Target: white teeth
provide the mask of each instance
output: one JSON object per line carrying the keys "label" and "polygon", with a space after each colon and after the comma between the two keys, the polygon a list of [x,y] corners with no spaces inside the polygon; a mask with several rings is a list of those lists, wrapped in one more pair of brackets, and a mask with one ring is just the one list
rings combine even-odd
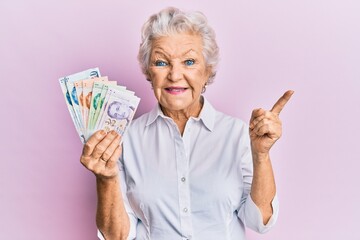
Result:
{"label": "white teeth", "polygon": [[183,88],[168,88],[169,91],[176,92],[180,92],[186,90]]}

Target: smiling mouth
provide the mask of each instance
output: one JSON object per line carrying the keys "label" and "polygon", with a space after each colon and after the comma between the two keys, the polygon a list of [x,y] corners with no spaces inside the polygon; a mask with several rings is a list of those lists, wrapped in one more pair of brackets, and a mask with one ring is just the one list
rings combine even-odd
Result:
{"label": "smiling mouth", "polygon": [[173,94],[179,94],[184,92],[188,89],[187,88],[175,87],[168,87],[170,88],[165,88],[166,92]]}

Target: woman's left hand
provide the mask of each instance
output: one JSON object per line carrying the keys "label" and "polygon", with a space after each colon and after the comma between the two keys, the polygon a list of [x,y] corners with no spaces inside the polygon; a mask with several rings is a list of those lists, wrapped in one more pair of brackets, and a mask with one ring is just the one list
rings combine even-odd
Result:
{"label": "woman's left hand", "polygon": [[291,97],[294,92],[289,90],[278,100],[270,111],[267,111],[263,109],[257,109],[253,110],[251,118],[249,127],[251,143],[252,153],[257,155],[259,157],[268,155],[271,148],[276,141],[281,137],[282,131],[282,124],[279,118],[279,114]]}

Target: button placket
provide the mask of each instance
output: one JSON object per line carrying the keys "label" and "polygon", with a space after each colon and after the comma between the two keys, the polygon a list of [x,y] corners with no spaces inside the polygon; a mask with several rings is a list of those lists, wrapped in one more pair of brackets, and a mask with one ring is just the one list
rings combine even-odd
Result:
{"label": "button placket", "polygon": [[179,213],[181,229],[183,236],[190,236],[192,233],[192,227],[190,203],[190,194],[189,185],[186,177],[187,177],[189,169],[188,168],[188,159],[185,148],[184,138],[178,137],[176,135],[175,140],[176,147],[177,157],[176,155],[177,163],[178,185],[179,206],[180,214]]}

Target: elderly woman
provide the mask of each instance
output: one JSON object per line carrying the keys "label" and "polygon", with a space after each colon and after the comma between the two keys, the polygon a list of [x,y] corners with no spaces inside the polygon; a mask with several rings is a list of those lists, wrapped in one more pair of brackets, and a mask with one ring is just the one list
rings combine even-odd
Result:
{"label": "elderly woman", "polygon": [[218,50],[214,32],[208,24],[204,15],[198,12],[183,12],[174,8],[167,8],[149,18],[142,30],[142,40],[138,57],[143,71],[147,79],[151,84],[158,104],[152,111],[134,120],[120,145],[121,137],[114,132],[97,131],[85,144],[81,158],[82,164],[96,175],[98,204],[96,220],[100,239],[153,239],[157,240],[196,239],[202,240],[245,239],[245,226],[260,232],[265,232],[273,226],[277,218],[278,208],[274,177],[269,154],[270,148],[281,135],[281,124],[278,115],[291,96],[292,91],[286,92],[269,112],[259,108],[253,111],[249,126],[240,120],[233,118],[215,110],[202,94],[215,77],[218,58]]}

